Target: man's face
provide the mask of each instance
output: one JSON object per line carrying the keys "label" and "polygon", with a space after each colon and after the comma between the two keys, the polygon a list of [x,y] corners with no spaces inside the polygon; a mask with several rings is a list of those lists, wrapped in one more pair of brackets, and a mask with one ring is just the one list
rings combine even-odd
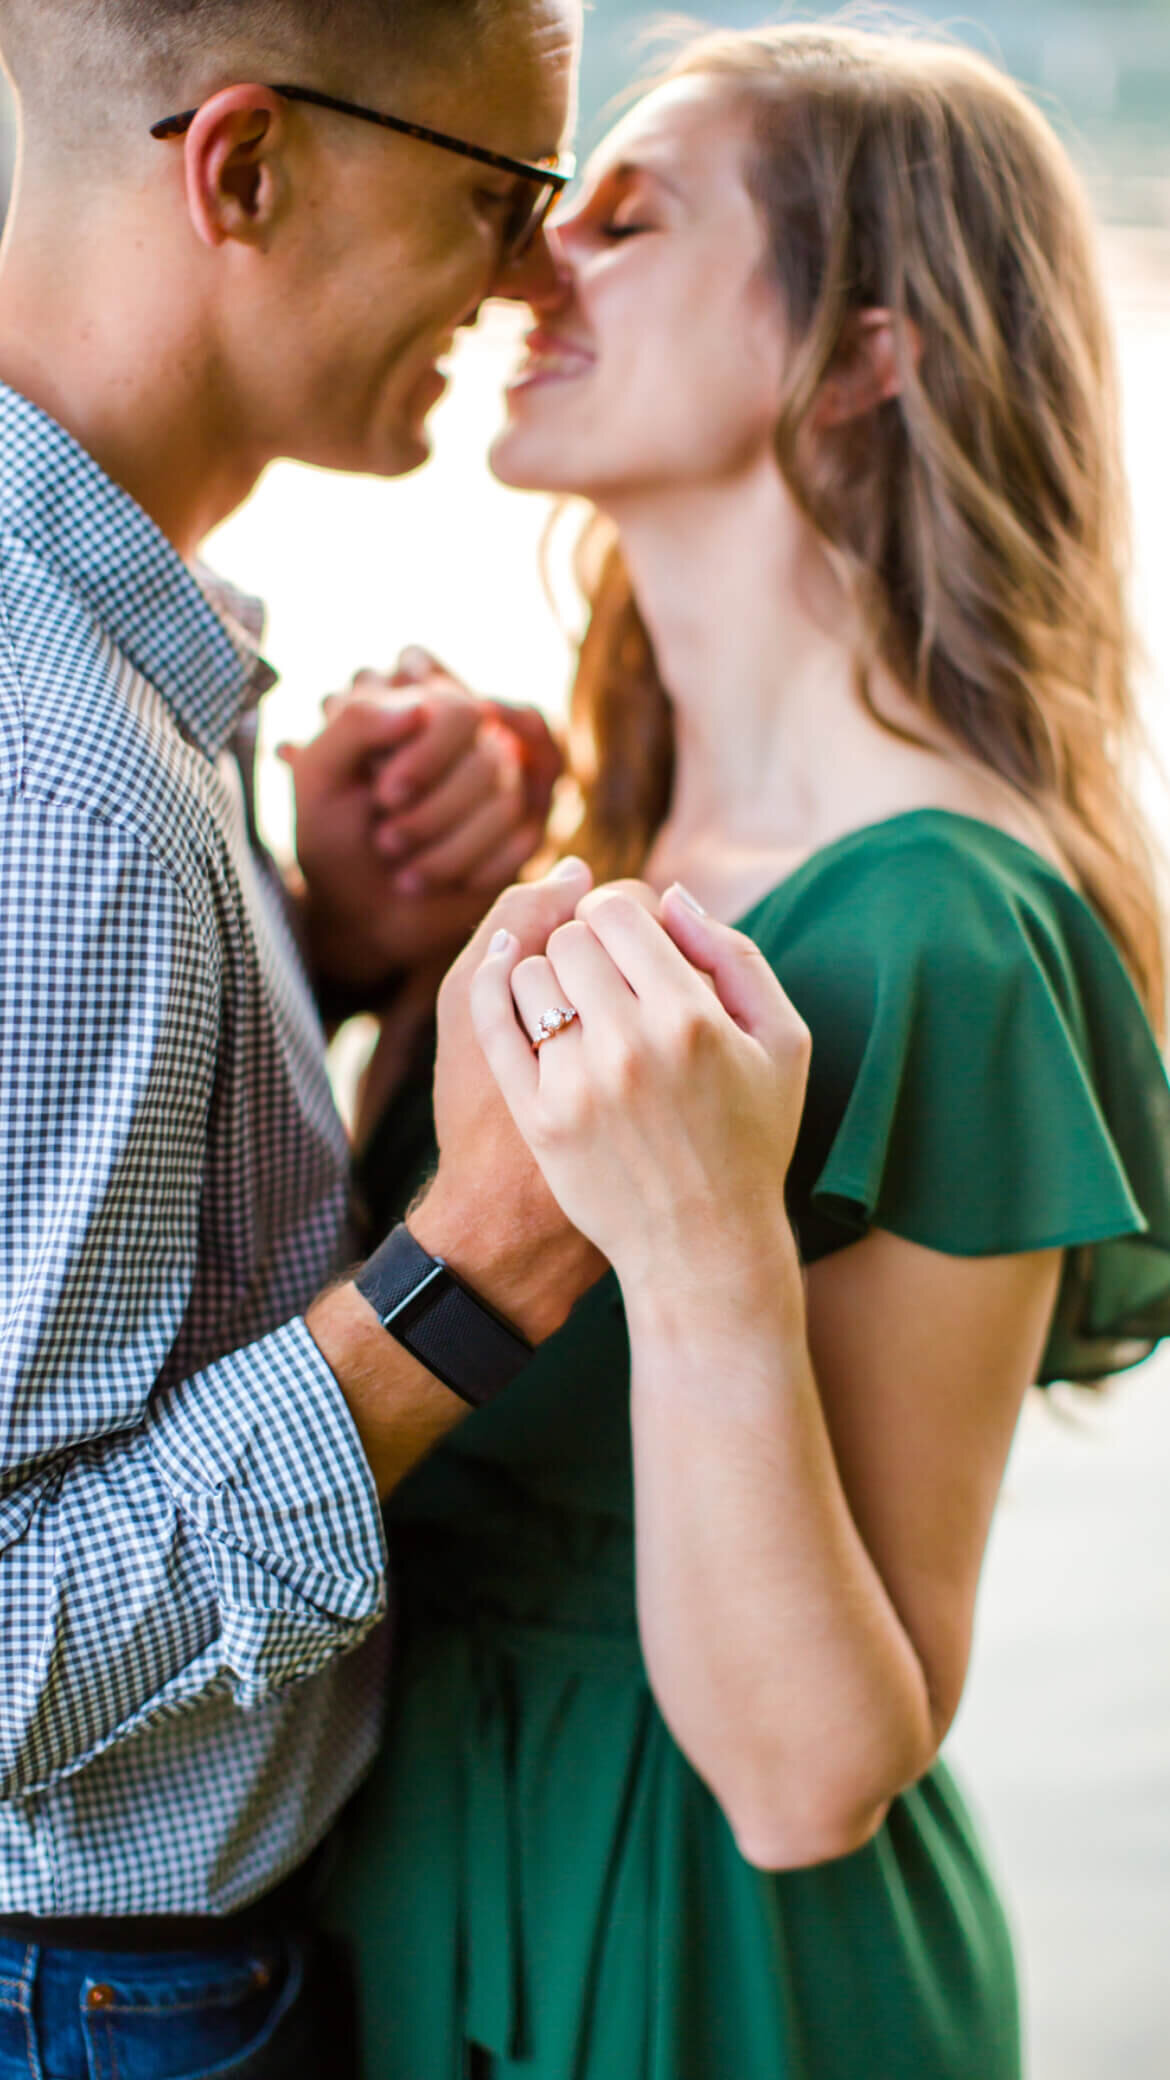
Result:
{"label": "man's face", "polygon": [[[283,233],[247,279],[248,294],[232,313],[235,368],[244,371],[249,421],[267,455],[290,455],[322,466],[391,476],[413,470],[428,457],[426,418],[445,386],[435,366],[500,277],[500,225],[515,183],[507,173],[342,115],[297,108],[294,119],[303,123],[300,184]],[[516,158],[539,161],[561,148],[571,115],[579,31],[579,0],[514,0],[469,54],[458,49],[456,31],[438,46],[432,71],[423,62],[404,75],[371,72],[368,105]]]}

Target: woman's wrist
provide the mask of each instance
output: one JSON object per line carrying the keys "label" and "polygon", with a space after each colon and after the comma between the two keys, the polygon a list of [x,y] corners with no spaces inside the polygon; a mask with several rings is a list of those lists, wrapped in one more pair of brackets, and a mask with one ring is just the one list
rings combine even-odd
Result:
{"label": "woman's wrist", "polygon": [[727,1223],[701,1247],[673,1243],[625,1268],[616,1261],[613,1267],[621,1284],[634,1359],[645,1348],[693,1350],[714,1341],[724,1344],[729,1331],[764,1335],[769,1344],[807,1350],[804,1280],[795,1238],[784,1216],[761,1228],[760,1223]]}

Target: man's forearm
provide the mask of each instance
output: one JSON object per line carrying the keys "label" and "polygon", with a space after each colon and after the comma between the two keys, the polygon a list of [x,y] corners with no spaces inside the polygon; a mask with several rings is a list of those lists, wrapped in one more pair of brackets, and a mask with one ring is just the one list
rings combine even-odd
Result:
{"label": "man's forearm", "polygon": [[445,1386],[384,1329],[373,1309],[351,1282],[324,1293],[306,1313],[306,1326],[339,1383],[380,1495],[387,1495],[428,1451],[471,1412],[469,1404]]}
{"label": "man's forearm", "polygon": [[[307,1312],[306,1324],[346,1400],[380,1494],[385,1495],[470,1412],[472,1405],[439,1381],[380,1322],[374,1310],[351,1281],[324,1293]],[[439,1180],[409,1216],[409,1230],[425,1251],[444,1260],[486,1302],[532,1344],[541,1342],[562,1324],[579,1295],[605,1266],[571,1228],[534,1243],[531,1229],[519,1219],[511,1226],[497,1204],[480,1215],[448,1198]]]}
{"label": "man's forearm", "polygon": [[[151,1392],[144,1418],[97,1437],[61,1433],[49,1465],[7,1464],[8,1541],[0,1556],[0,1801],[38,1796],[62,1777],[163,1717],[173,1720],[209,1696],[252,1708],[289,1683],[311,1676],[363,1638],[385,1608],[384,1543],[376,1495],[346,1411],[302,1321],[293,1321],[189,1377]],[[102,1381],[93,1351],[58,1376],[91,1393]],[[47,1406],[53,1397],[44,1344],[37,1355]]]}

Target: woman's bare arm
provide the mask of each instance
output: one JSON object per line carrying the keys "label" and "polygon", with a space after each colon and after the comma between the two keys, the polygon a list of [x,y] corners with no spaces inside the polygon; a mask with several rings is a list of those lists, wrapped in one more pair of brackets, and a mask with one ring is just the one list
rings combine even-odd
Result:
{"label": "woman's bare arm", "polygon": [[975,1595],[992,1511],[1025,1388],[1035,1374],[1055,1299],[1060,1253],[956,1260],[879,1231],[808,1272],[806,1314],[793,1250],[728,1264],[725,1302],[705,1276],[696,1309],[630,1295],[640,1625],[651,1682],[672,1732],[723,1803],[745,1856],[770,1868],[817,1862],[859,1846],[879,1825],[891,1798],[928,1767],[956,1711],[967,1664]]}

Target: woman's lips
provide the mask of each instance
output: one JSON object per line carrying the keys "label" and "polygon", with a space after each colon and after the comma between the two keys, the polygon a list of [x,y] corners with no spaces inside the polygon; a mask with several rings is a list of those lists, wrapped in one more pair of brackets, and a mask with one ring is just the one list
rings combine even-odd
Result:
{"label": "woman's lips", "polygon": [[527,353],[507,384],[508,392],[534,387],[541,384],[571,380],[588,373],[594,365],[594,356],[581,346],[553,334],[537,330],[527,336],[526,343]]}

